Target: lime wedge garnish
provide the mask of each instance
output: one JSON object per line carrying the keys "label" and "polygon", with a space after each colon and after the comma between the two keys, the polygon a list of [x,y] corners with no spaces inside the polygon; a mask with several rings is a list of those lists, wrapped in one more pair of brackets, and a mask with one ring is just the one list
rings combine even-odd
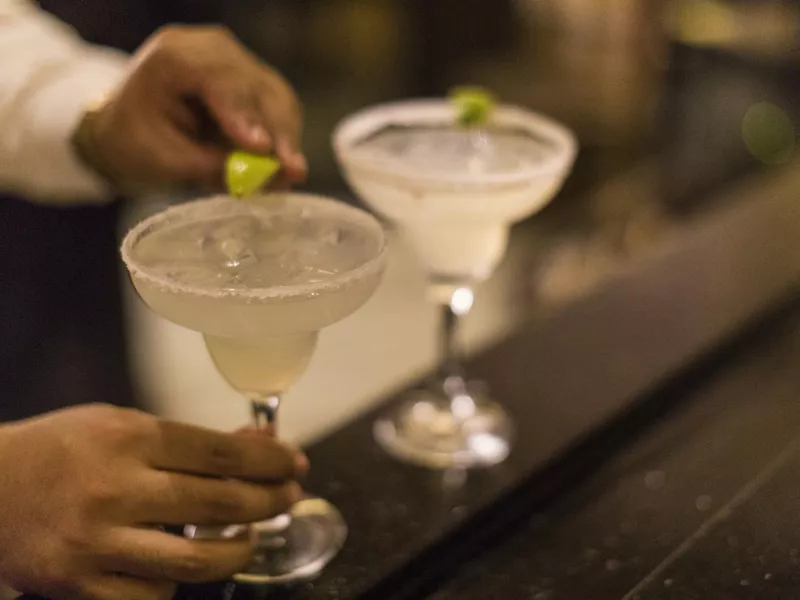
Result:
{"label": "lime wedge garnish", "polygon": [[482,125],[487,122],[495,105],[495,100],[492,94],[482,88],[476,87],[459,87],[452,90],[449,94],[450,99],[457,109],[458,113],[457,120],[460,125],[469,127]]}
{"label": "lime wedge garnish", "polygon": [[229,194],[238,198],[246,197],[258,191],[272,178],[277,174],[281,167],[280,163],[273,157],[257,155],[241,151],[234,151],[228,157],[226,163],[226,182]]}

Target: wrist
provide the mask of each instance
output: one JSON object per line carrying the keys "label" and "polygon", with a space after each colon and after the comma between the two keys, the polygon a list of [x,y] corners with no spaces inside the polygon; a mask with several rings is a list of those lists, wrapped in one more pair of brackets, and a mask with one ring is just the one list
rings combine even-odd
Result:
{"label": "wrist", "polygon": [[113,166],[108,159],[108,152],[104,150],[101,141],[101,131],[104,105],[100,104],[88,108],[81,117],[70,139],[73,150],[82,164],[107,186],[110,190],[120,190],[122,186],[119,176]]}

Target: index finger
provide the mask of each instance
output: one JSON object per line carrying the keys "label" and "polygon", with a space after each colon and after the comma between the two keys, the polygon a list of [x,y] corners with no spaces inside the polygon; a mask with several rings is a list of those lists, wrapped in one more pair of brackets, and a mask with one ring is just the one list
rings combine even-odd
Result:
{"label": "index finger", "polygon": [[158,442],[149,458],[152,466],[159,469],[204,476],[229,477],[254,481],[282,481],[300,476],[307,470],[307,460],[302,453],[285,445],[272,436],[230,434],[175,422],[161,421]]}
{"label": "index finger", "polygon": [[292,85],[277,71],[262,64],[258,81],[254,86],[261,112],[265,118],[271,137],[274,141],[274,149],[284,168],[284,173],[290,184],[303,181],[307,177],[308,165],[301,151],[303,123],[302,106]]}

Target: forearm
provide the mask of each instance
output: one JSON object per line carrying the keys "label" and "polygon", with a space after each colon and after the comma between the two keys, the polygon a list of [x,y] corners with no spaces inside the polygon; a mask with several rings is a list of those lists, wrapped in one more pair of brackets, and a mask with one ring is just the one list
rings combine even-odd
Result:
{"label": "forearm", "polygon": [[82,161],[71,140],[86,108],[117,86],[127,69],[127,56],[113,51],[86,44],[70,29],[23,0],[0,0],[0,191],[15,192],[37,201],[63,204],[105,201],[111,195],[101,179]]}

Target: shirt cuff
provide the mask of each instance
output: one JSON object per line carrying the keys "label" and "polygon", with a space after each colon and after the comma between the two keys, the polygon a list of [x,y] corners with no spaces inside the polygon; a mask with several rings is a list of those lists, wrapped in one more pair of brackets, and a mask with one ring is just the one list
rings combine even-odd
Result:
{"label": "shirt cuff", "polygon": [[23,179],[32,179],[36,184],[33,200],[51,204],[103,203],[113,200],[113,193],[99,176],[80,160],[72,144],[72,137],[87,109],[121,84],[127,70],[128,61],[125,56],[109,52],[104,56],[98,56],[93,53],[66,65],[59,66],[57,72],[52,73],[46,84],[31,94],[27,112],[31,125],[27,135],[32,136],[22,144],[32,155],[21,161],[24,169],[31,170]]}

